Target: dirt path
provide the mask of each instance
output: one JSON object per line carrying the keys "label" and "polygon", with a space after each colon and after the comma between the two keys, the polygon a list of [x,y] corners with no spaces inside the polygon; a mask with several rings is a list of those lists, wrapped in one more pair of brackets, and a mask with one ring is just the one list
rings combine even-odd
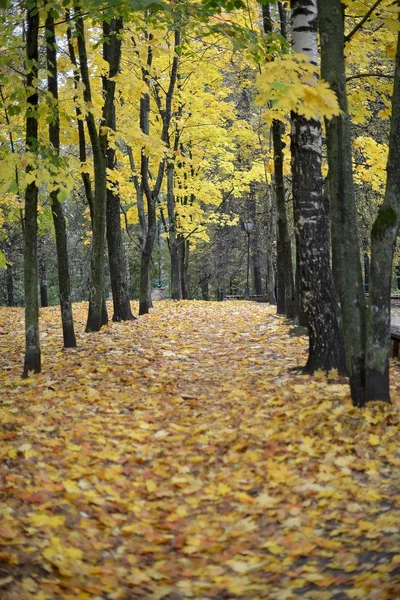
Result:
{"label": "dirt path", "polygon": [[[375,405],[361,412],[351,407],[347,385],[332,373],[329,380],[322,373],[310,378],[289,370],[306,362],[306,338],[288,335],[291,328],[267,306],[254,303],[159,302],[151,314],[134,323],[112,324],[98,334],[80,335],[78,350],[61,351],[57,309],[42,310],[43,374],[24,381],[19,380],[23,342],[20,311],[0,312],[2,335],[0,394],[0,598],[6,600],[182,600],[188,598],[216,599],[307,600],[393,600],[400,597],[400,478],[399,387],[393,387],[395,407]],[[76,307],[77,329],[84,329],[85,307]]]}

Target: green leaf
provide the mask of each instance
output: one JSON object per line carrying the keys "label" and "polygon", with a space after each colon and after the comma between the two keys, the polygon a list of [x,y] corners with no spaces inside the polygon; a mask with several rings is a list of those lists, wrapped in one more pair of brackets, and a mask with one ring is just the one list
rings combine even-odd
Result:
{"label": "green leaf", "polygon": [[63,189],[59,189],[61,190],[57,193],[57,200],[62,203],[63,202],[68,198],[68,194],[67,190]]}
{"label": "green leaf", "polygon": [[14,180],[10,183],[9,188],[9,189],[12,193],[16,193],[16,195],[19,191],[18,185],[17,184],[15,180]]}

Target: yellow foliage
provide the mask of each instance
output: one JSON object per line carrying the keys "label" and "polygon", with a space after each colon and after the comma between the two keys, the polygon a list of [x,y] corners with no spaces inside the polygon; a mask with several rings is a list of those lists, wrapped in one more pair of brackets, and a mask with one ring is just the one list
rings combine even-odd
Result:
{"label": "yellow foliage", "polygon": [[261,106],[267,106],[270,102],[272,110],[266,112],[267,122],[271,123],[274,118],[282,117],[290,111],[294,111],[308,118],[330,118],[340,113],[335,93],[329,87],[327,83],[318,79],[319,69],[312,64],[306,56],[301,54],[291,54],[283,56],[265,64],[261,73],[257,78],[257,104]]}

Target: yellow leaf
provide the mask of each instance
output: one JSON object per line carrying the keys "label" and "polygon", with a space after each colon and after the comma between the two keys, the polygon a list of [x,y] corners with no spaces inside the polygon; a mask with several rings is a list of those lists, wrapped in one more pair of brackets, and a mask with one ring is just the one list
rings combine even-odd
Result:
{"label": "yellow leaf", "polygon": [[42,527],[60,527],[64,525],[65,521],[65,517],[62,515],[48,515],[44,513],[36,513],[28,516],[28,520],[33,527],[41,528]]}
{"label": "yellow leaf", "polygon": [[375,446],[379,445],[380,443],[380,438],[379,436],[374,434],[370,434],[368,440],[370,445]]}
{"label": "yellow leaf", "polygon": [[150,479],[146,480],[146,487],[148,492],[151,493],[155,492],[157,488],[156,482],[154,480]]}

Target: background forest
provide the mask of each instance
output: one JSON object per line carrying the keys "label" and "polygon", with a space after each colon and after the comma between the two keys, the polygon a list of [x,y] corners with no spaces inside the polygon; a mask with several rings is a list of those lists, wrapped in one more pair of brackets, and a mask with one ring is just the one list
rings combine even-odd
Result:
{"label": "background forest", "polygon": [[[398,7],[387,1],[348,2],[343,9],[341,51],[345,59],[346,105],[336,87],[322,44],[322,73],[328,83],[318,79],[316,6],[305,9],[302,2],[260,4],[253,2],[84,2],[1,2],[0,139],[1,146],[0,255],[0,303],[25,307],[27,340],[25,371],[40,371],[40,353],[36,342],[38,290],[41,306],[60,303],[65,346],[74,345],[71,302],[90,299],[86,331],[98,331],[106,320],[105,299],[113,298],[113,320],[133,319],[129,299],[139,297],[139,314],[146,314],[151,306],[151,288],[161,288],[168,298],[216,300],[231,295],[262,295],[288,317],[298,316],[310,334],[309,370],[335,368],[345,371],[333,284],[328,272],[333,238],[332,268],[341,303],[347,363],[355,404],[362,404],[356,355],[365,356],[365,314],[359,327],[362,350],[354,350],[346,336],[357,339],[349,324],[356,324],[358,317],[346,312],[348,289],[369,290],[371,231],[387,187],[387,169],[397,37],[399,32]],[[382,306],[388,299],[387,287],[400,288],[400,256],[391,256],[399,224],[398,202],[383,211],[375,232],[391,227],[390,256],[375,269],[375,286],[387,294],[378,301],[385,325],[371,321],[369,332],[383,327],[384,338],[371,342],[385,351],[380,363],[387,365],[389,311]],[[334,198],[343,183],[355,201],[342,228]],[[348,137],[353,147],[334,151],[331,131],[340,114],[346,117],[340,139]],[[366,394],[372,400],[388,378],[387,366],[368,365],[371,373],[382,373]],[[337,251],[351,243],[365,280],[345,255]],[[320,27],[325,27],[328,2],[320,1]],[[324,333],[318,332],[312,320],[323,313]],[[330,174],[341,173],[339,188],[332,179],[328,184],[328,157]],[[315,230],[302,225],[309,219],[319,223]],[[323,351],[328,338],[336,351]],[[334,168],[334,152],[344,163]],[[246,287],[249,260],[251,290]],[[319,149],[311,160],[307,148]],[[325,117],[329,127],[320,132]],[[319,292],[309,281],[319,281]],[[329,215],[335,223],[330,233]]]}

